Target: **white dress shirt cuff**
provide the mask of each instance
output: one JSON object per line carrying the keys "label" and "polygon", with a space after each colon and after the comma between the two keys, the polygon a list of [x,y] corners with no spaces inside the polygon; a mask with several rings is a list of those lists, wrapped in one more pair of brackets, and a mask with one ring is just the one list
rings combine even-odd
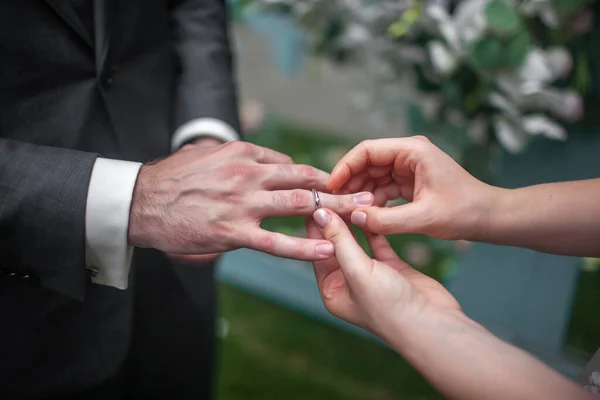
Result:
{"label": "white dress shirt cuff", "polygon": [[95,163],[93,168],[88,192],[86,214],[86,264],[99,272],[92,279],[93,283],[124,289],[128,287],[128,278],[133,251],[133,247],[128,245],[128,230],[130,207],[137,177],[142,164],[139,163],[98,158]]}
{"label": "white dress shirt cuff", "polygon": [[172,151],[176,151],[186,143],[195,139],[208,136],[215,138],[224,142],[229,142],[239,140],[239,135],[230,125],[218,119],[208,118],[199,118],[188,122],[179,127],[173,136],[172,141]]}

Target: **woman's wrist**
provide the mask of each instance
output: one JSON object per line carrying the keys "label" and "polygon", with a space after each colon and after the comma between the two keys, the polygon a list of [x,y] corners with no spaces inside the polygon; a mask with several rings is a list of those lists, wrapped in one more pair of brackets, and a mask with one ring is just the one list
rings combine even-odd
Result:
{"label": "woman's wrist", "polygon": [[512,207],[515,190],[507,189],[492,186],[488,186],[478,198],[473,210],[476,216],[473,226],[468,232],[465,239],[470,241],[491,243],[495,242],[495,238],[502,231],[502,227],[510,216]]}
{"label": "woman's wrist", "polygon": [[470,330],[475,330],[483,332],[487,332],[483,327],[472,320],[460,310],[442,310],[431,307],[427,307],[417,313],[401,316],[380,325],[381,329],[378,336],[391,347],[407,359],[427,357],[426,352],[434,350],[439,341],[438,335],[453,335]]}

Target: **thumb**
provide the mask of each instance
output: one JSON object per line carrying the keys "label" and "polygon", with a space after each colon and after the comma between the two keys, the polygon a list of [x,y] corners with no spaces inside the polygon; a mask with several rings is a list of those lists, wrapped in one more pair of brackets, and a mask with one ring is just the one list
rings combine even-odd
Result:
{"label": "thumb", "polygon": [[361,208],[354,211],[351,216],[351,222],[355,225],[370,232],[380,234],[415,233],[419,233],[423,223],[422,214],[422,206],[414,202],[403,205],[394,207],[371,207]]}
{"label": "thumb", "polygon": [[359,277],[370,271],[373,265],[372,259],[368,256],[357,242],[347,225],[338,215],[331,211],[326,209],[319,209],[312,215],[315,221],[322,233],[323,237],[333,243],[335,247],[335,256],[341,269],[346,277],[350,279]]}

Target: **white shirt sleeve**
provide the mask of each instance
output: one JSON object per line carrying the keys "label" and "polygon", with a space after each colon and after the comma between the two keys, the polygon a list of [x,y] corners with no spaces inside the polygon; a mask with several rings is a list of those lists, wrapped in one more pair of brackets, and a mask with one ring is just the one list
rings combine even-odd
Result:
{"label": "white shirt sleeve", "polygon": [[[133,251],[133,246],[128,245],[128,228],[130,207],[137,177],[142,164],[131,162],[98,158],[93,167],[88,193],[86,212],[86,264],[98,273],[92,279],[93,283],[124,289],[128,288],[128,278]],[[174,152],[184,144],[194,139],[209,136],[225,142],[239,140],[239,136],[233,128],[221,120],[206,118],[193,120],[181,126],[175,133],[172,140],[172,148]]]}
{"label": "white shirt sleeve", "polygon": [[190,121],[182,125],[175,133],[172,140],[172,151],[176,151],[186,143],[197,138],[209,136],[225,142],[235,141],[240,139],[238,133],[228,124],[221,120],[210,118],[198,118]]}
{"label": "white shirt sleeve", "polygon": [[128,287],[128,276],[134,248],[128,244],[128,228],[130,208],[134,189],[141,163],[114,160],[98,158],[93,167],[88,193],[86,211],[86,264],[98,272],[92,279],[93,283],[124,289]]}

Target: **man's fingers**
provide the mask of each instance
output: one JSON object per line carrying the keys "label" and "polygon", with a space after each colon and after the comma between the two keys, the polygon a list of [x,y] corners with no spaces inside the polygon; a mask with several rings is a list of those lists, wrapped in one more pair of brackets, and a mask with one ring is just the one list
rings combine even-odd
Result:
{"label": "man's fingers", "polygon": [[328,241],[324,240],[297,238],[281,234],[260,229],[251,235],[251,244],[243,244],[243,246],[277,256],[285,258],[307,261],[314,261],[325,260],[333,256],[335,251],[333,245]]}
{"label": "man's fingers", "polygon": [[[315,199],[312,192],[308,190],[297,189],[295,190],[265,191],[257,193],[253,199],[251,200],[261,217],[302,216],[310,216],[315,211],[316,207]],[[321,207],[328,208],[342,215],[348,215],[358,208],[373,205],[375,200],[374,195],[368,192],[346,195],[333,195],[321,192],[318,192]]]}
{"label": "man's fingers", "polygon": [[325,190],[325,186],[330,174],[308,165],[280,164],[276,165],[263,166],[269,170],[267,177],[263,182],[263,188],[267,190],[300,189],[310,189],[314,188],[320,191]]}
{"label": "man's fingers", "polygon": [[414,202],[392,208],[382,207],[373,207],[361,208],[354,211],[351,216],[351,220],[353,224],[367,231],[379,234],[416,233],[421,233],[422,227],[426,220],[423,216],[424,214],[420,205]]}
{"label": "man's fingers", "polygon": [[330,210],[324,209],[319,209],[314,213],[313,217],[322,232],[324,238],[332,242],[335,247],[335,255],[340,267],[344,272],[345,276],[351,279],[359,277],[372,269],[373,265],[372,260],[364,251],[355,239],[347,226],[339,216]]}
{"label": "man's fingers", "polygon": [[352,177],[358,174],[369,167],[393,167],[407,170],[406,174],[414,167],[411,162],[417,158],[426,144],[424,140],[414,137],[407,138],[384,139],[374,140],[368,140],[361,143],[354,148],[345,156],[341,159],[333,170],[331,177],[327,185],[328,189],[333,190],[339,189]]}

